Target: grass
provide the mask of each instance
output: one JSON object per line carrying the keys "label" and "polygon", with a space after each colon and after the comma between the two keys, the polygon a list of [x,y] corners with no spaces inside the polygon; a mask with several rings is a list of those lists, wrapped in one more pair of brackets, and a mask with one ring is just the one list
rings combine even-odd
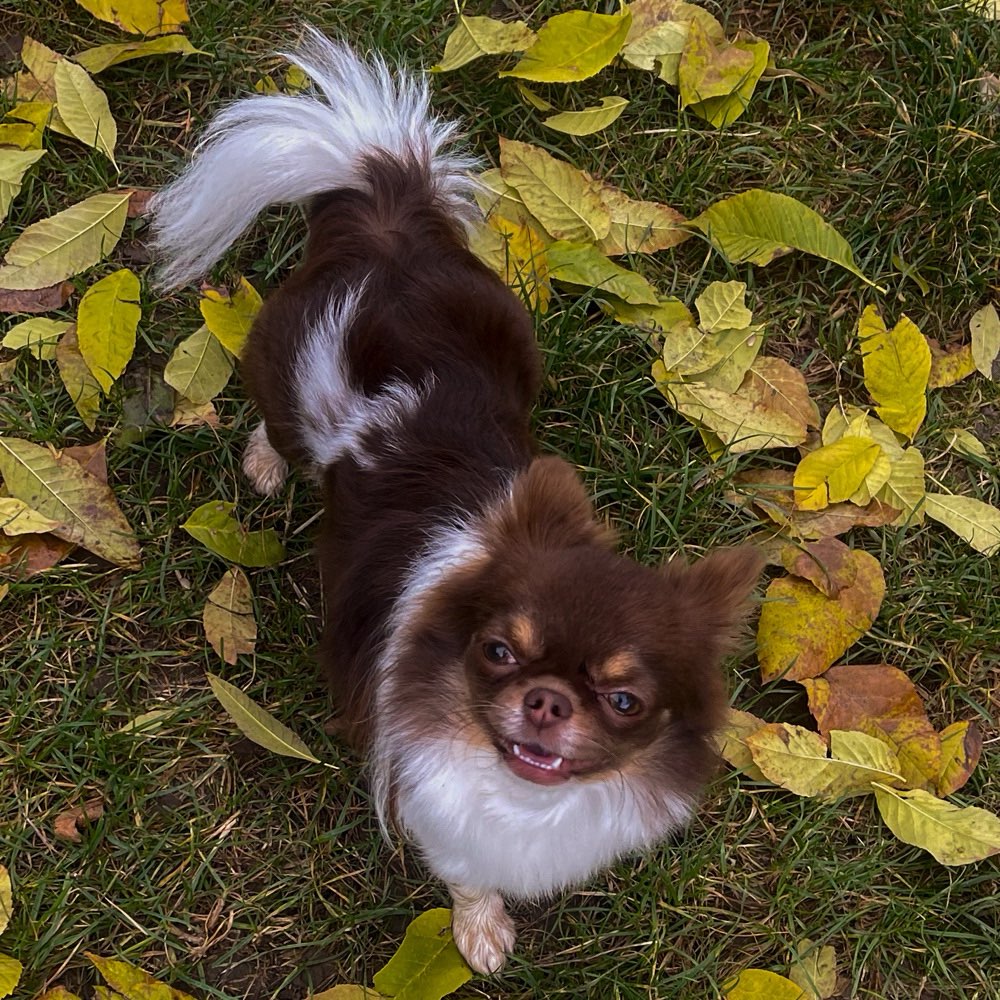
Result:
{"label": "grass", "polygon": [[[370,982],[417,911],[447,902],[409,849],[384,846],[372,814],[361,763],[323,733],[328,705],[313,668],[318,583],[309,552],[316,497],[301,480],[274,502],[251,496],[237,466],[252,415],[235,381],[219,399],[220,427],[124,435],[124,399],[106,402],[98,432],[109,436],[110,481],[143,546],[143,568],[129,574],[75,553],[55,571],[12,585],[0,613],[0,852],[14,878],[16,915],[0,946],[26,963],[23,997],[60,982],[89,996],[95,977],[82,952],[121,955],[199,997],[297,998],[339,982]],[[803,367],[823,411],[838,397],[864,401],[854,326],[862,305],[875,300],[891,318],[905,312],[941,342],[961,341],[970,313],[995,295],[1000,238],[997,108],[980,100],[975,79],[1000,65],[1000,32],[959,5],[908,0],[846,5],[772,1],[719,9],[731,32],[743,26],[770,40],[776,61],[821,85],[826,97],[787,77],[760,89],[747,116],[722,133],[682,114],[649,76],[616,68],[556,99],[577,106],[608,92],[630,98],[629,112],[606,134],[578,141],[543,129],[488,59],[434,80],[437,107],[468,122],[471,147],[494,160],[497,134],[542,144],[636,195],[666,201],[691,216],[723,195],[760,186],[788,193],[823,211],[889,293],[880,298],[839,268],[795,254],[762,269],[730,266],[695,241],[634,266],[688,303],[712,279],[746,280],[775,352]],[[1000,997],[996,859],[951,870],[889,836],[866,800],[826,806],[723,775],[710,787],[704,809],[687,836],[553,901],[517,908],[521,945],[502,978],[469,983],[463,997],[679,998],[717,996],[730,975],[750,965],[786,971],[788,946],[803,936],[838,947],[840,997],[894,1000]],[[710,465],[695,431],[670,411],[648,380],[649,350],[631,333],[599,317],[585,299],[564,298],[537,322],[548,374],[535,425],[542,445],[575,461],[627,550],[646,562],[747,538],[757,523],[723,503],[732,467]],[[22,226],[118,183],[157,186],[174,172],[203,120],[224,100],[251,87],[302,16],[412,64],[434,61],[453,11],[446,1],[347,0],[338,4],[206,1],[195,5],[189,36],[209,57],[124,63],[100,76],[121,127],[119,178],[104,157],[58,137],[14,204],[3,244]],[[900,664],[919,685],[936,723],[976,717],[988,741],[982,765],[956,800],[1000,811],[997,711],[1000,635],[997,565],[932,523],[918,528],[856,530],[850,540],[881,559],[889,586],[880,618],[847,659]],[[251,573],[261,634],[256,656],[225,669],[206,646],[199,619],[206,595],[226,568],[178,528],[200,502],[236,500],[241,518],[279,529],[289,548],[287,563]],[[980,378],[934,394],[919,442],[943,485],[998,504],[997,471],[944,453],[945,428],[971,427],[999,459],[1000,392]],[[0,430],[57,446],[89,440],[49,364],[23,356],[0,396]],[[208,692],[204,671],[221,671],[298,732],[334,771],[268,756],[237,736]],[[294,265],[303,234],[297,211],[283,211],[253,231],[216,277],[244,273],[265,292]],[[136,373],[158,369],[176,341],[200,323],[191,290],[161,299],[146,288]],[[66,53],[120,37],[67,1],[20,10],[20,29]],[[750,655],[732,666],[736,703],[774,718],[805,721],[805,701],[794,683],[760,687]],[[69,806],[99,796],[105,811],[75,846],[53,838],[54,819]],[[119,731],[130,719],[155,708],[169,713],[139,735]],[[132,227],[118,253],[141,253],[142,227]],[[533,24],[562,7],[545,1],[529,13]],[[926,296],[893,257],[929,283]]]}

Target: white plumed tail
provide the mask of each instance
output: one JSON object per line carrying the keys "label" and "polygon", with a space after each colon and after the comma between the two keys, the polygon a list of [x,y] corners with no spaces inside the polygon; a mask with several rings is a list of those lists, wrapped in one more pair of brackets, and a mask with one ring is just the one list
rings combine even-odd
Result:
{"label": "white plumed tail", "polygon": [[284,55],[310,77],[314,90],[298,96],[264,95],[240,99],[213,118],[185,172],[151,201],[156,253],[162,263],[157,283],[170,289],[199,277],[218,260],[268,205],[302,201],[332,189],[368,187],[359,170],[364,156],[378,150],[424,165],[434,194],[446,210],[463,220],[475,214],[471,197],[476,185],[467,172],[475,162],[462,156],[441,152],[454,140],[457,126],[430,115],[427,85],[405,72],[391,72],[381,57],[364,62],[345,44],[332,42],[315,29],[308,27],[300,49]]}

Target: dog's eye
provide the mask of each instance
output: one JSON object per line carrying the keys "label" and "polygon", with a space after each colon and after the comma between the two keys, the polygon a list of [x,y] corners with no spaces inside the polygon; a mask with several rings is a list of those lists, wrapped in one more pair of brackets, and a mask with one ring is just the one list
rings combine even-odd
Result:
{"label": "dog's eye", "polygon": [[507,646],[500,642],[486,642],[483,647],[483,652],[487,660],[493,663],[503,665],[517,665],[517,661],[513,654]]}
{"label": "dog's eye", "polygon": [[617,691],[606,696],[608,702],[616,713],[623,715],[634,715],[640,710],[640,701],[633,695],[624,691]]}

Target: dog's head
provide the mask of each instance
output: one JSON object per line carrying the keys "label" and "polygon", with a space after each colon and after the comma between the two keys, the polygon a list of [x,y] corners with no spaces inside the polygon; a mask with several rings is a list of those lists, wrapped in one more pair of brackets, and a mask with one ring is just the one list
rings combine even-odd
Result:
{"label": "dog's head", "polygon": [[505,766],[522,779],[543,786],[615,776],[642,778],[645,784],[693,794],[705,777],[712,757],[707,738],[720,721],[727,701],[719,663],[737,638],[762,562],[753,548],[720,549],[690,566],[674,561],[659,569],[646,568],[615,553],[610,536],[596,521],[580,482],[570,467],[556,459],[539,459],[515,482],[511,495],[493,515],[485,535],[485,556],[445,579],[422,608],[397,691],[412,727],[425,735],[451,736],[494,749]]}

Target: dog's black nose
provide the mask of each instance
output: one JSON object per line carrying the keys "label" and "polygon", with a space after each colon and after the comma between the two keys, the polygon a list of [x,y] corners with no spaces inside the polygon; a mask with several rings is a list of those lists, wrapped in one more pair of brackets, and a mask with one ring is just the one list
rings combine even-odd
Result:
{"label": "dog's black nose", "polygon": [[534,688],[527,693],[524,698],[524,709],[527,720],[540,729],[548,727],[567,720],[572,714],[572,707],[570,701],[565,695],[547,688]]}

